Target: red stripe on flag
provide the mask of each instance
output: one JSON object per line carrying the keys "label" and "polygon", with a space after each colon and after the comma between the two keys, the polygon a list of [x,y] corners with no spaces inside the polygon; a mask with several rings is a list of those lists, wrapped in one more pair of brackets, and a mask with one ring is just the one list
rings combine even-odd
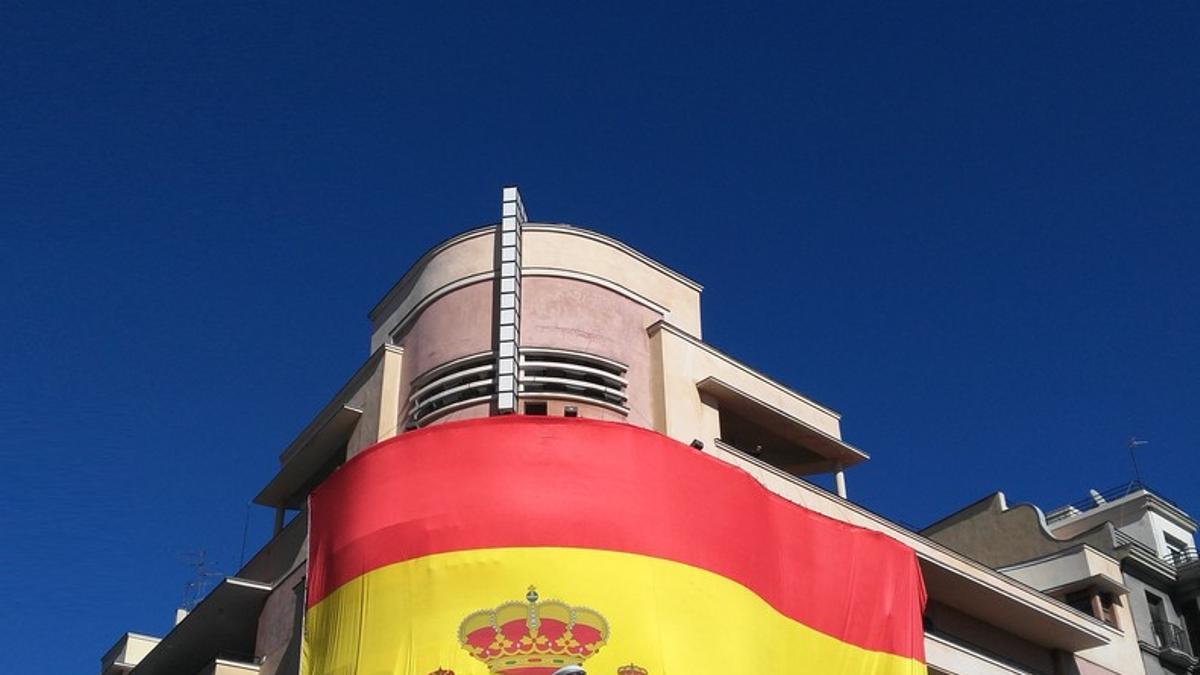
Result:
{"label": "red stripe on flag", "polygon": [[357,455],[312,494],[308,602],[311,607],[346,582],[379,567],[436,553],[502,547],[571,547],[618,551],[671,560],[714,572],[744,585],[789,618],[862,648],[923,660],[922,611],[924,592],[914,552],[891,538],[817,514],[771,493],[745,472],[659,434],[628,425],[586,420],[507,416],[438,425],[399,436]]}

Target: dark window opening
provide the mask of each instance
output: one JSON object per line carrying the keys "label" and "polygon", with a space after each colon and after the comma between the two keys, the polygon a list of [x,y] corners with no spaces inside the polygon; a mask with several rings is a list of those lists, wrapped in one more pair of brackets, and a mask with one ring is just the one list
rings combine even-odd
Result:
{"label": "dark window opening", "polygon": [[1100,591],[1094,588],[1068,593],[1063,599],[1064,603],[1081,612],[1102,621],[1111,626],[1119,627],[1115,610],[1116,599],[1112,593]]}
{"label": "dark window opening", "polygon": [[793,475],[804,476],[832,471],[834,467],[829,460],[803,447],[794,441],[781,435],[767,423],[749,418],[727,407],[719,407],[718,412],[721,442]]}
{"label": "dark window opening", "polygon": [[1093,615],[1092,596],[1092,591],[1077,591],[1066,595],[1064,599],[1064,603],[1084,614]]}
{"label": "dark window opening", "polygon": [[545,416],[548,412],[548,406],[546,402],[535,402],[531,401],[524,404],[524,411],[526,415],[534,415]]}

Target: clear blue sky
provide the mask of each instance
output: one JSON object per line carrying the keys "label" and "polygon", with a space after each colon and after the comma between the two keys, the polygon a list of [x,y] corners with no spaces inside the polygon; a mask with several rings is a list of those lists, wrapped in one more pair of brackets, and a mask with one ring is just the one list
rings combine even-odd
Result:
{"label": "clear blue sky", "polygon": [[[367,355],[367,311],[421,252],[450,234],[497,219],[501,184],[520,183],[533,218],[584,225],[620,238],[703,283],[707,341],[842,412],[844,436],[875,458],[849,474],[850,496],[894,518],[920,525],[995,490],[1049,507],[1132,477],[1124,439],[1139,436],[1146,482],[1198,514],[1200,252],[1200,11],[1194,3],[831,3],[816,7],[589,6],[437,3],[321,8],[289,3],[98,3],[72,7],[30,2],[0,8],[0,450],[6,486],[0,520],[5,670],[32,673],[94,673],[101,653],[125,630],[164,634],[190,574],[183,554],[203,548],[224,572],[237,567],[247,502],[272,475],[277,454]],[[251,550],[267,536],[271,514],[251,510]]]}

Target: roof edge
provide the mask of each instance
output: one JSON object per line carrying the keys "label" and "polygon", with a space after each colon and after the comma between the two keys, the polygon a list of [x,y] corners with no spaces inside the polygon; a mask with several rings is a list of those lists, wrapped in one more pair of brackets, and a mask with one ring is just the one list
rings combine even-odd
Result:
{"label": "roof edge", "polygon": [[[591,229],[565,223],[531,222],[525,224],[523,231],[561,232],[583,237],[614,248],[647,265],[698,293],[702,292],[703,286],[692,279],[619,240]],[[494,231],[496,224],[492,223],[467,230],[454,235],[433,246],[418,258],[367,313],[368,319],[374,323],[383,310],[412,278],[431,260],[443,251],[463,241],[488,234]]]}

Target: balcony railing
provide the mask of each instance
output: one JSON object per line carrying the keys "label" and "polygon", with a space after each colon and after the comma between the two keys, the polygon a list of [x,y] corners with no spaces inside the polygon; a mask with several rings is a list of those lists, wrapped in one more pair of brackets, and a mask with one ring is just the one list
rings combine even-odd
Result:
{"label": "balcony railing", "polygon": [[1094,491],[1086,498],[1073,502],[1053,511],[1047,516],[1047,520],[1051,522],[1065,519],[1135,494],[1144,491],[1152,494],[1158,499],[1177,508],[1181,507],[1151,489],[1139,480],[1134,480],[1102,491]]}
{"label": "balcony railing", "polygon": [[1181,626],[1162,620],[1153,620],[1153,629],[1158,647],[1192,656],[1187,633]]}
{"label": "balcony railing", "polygon": [[1131,536],[1120,530],[1113,528],[1113,545],[1118,548],[1126,547],[1144,563],[1152,566],[1159,565],[1166,565],[1162,571],[1177,574],[1190,573],[1200,568],[1200,555],[1194,547],[1178,550],[1169,551],[1166,555],[1159,555],[1155,548]]}
{"label": "balcony railing", "polygon": [[1172,550],[1162,557],[1164,560],[1169,563],[1177,569],[1200,562],[1200,555],[1195,547],[1190,547],[1180,550]]}

